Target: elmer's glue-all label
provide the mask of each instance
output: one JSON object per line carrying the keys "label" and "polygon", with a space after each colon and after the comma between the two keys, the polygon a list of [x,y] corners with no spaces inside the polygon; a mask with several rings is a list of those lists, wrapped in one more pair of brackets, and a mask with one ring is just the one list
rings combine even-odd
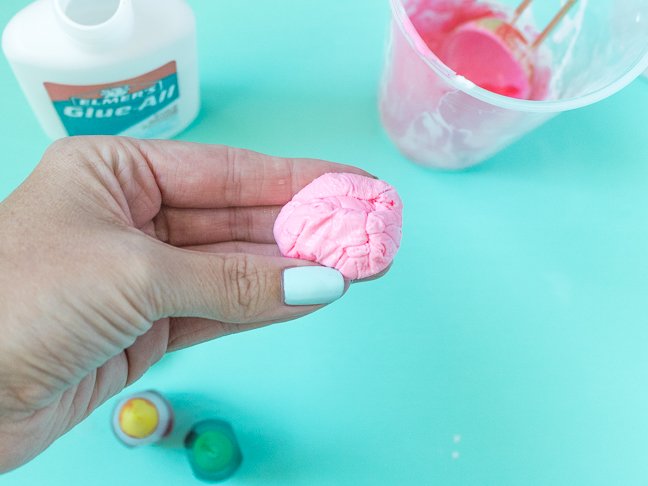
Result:
{"label": "elmer's glue-all label", "polygon": [[190,124],[198,114],[200,102],[196,41],[195,18],[186,0],[164,0],[164,8],[160,8],[159,0],[36,0],[15,15],[3,32],[2,46],[20,85],[43,128],[51,138],[80,135],[122,135],[143,138],[168,138],[176,135]]}
{"label": "elmer's glue-all label", "polygon": [[45,82],[45,87],[66,130],[69,135],[89,135],[98,133],[108,135],[124,135],[136,137],[154,137],[158,133],[165,133],[177,122],[179,91],[176,62],[171,62],[160,68],[139,77],[108,84],[84,86],[67,85]]}

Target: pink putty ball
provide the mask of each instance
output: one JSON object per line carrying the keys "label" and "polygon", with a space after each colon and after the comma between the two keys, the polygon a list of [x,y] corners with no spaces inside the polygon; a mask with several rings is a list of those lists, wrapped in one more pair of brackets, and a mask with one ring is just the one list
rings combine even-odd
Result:
{"label": "pink putty ball", "polygon": [[287,257],[311,261],[339,270],[347,279],[354,280],[370,277],[383,271],[391,264],[400,246],[402,227],[402,203],[395,189],[383,181],[348,173],[328,173],[318,178],[303,189],[282,209],[274,225],[274,236],[282,254]]}

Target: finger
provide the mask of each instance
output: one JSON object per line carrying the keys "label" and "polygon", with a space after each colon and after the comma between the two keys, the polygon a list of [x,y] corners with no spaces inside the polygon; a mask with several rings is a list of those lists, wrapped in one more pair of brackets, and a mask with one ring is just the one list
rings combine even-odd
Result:
{"label": "finger", "polygon": [[240,253],[273,257],[282,257],[280,250],[276,244],[264,244],[245,242],[232,241],[228,242],[225,242],[213,244],[202,245],[183,247],[188,250],[212,253],[221,253],[225,254],[234,253]]}
{"label": "finger", "polygon": [[273,229],[276,218],[281,210],[281,206],[269,206],[265,207],[246,207],[211,209],[181,209],[169,207],[163,207],[154,220],[156,236],[161,240],[175,246],[181,246],[198,245],[230,241],[244,241],[260,243],[275,243]]}
{"label": "finger", "polygon": [[[235,241],[228,242],[184,247],[185,249],[204,252],[219,253],[244,253],[258,255],[281,257],[283,256],[276,243],[268,244],[263,244]],[[371,276],[366,278],[350,281],[351,284],[370,282],[384,277],[391,269],[394,264],[390,264],[387,268],[377,274]]]}
{"label": "finger", "polygon": [[234,324],[211,320],[198,318],[175,318],[171,319],[169,338],[167,351],[171,352],[232,334],[256,329],[270,325],[289,321],[304,317],[298,315],[288,319],[249,324]]}
{"label": "finger", "polygon": [[343,277],[338,271],[299,260],[248,254],[227,254],[192,251],[176,248],[156,242],[156,248],[149,253],[156,259],[151,270],[153,274],[153,293],[160,317],[197,317],[237,324],[247,324],[290,319],[312,312],[342,297],[348,287]]}
{"label": "finger", "polygon": [[[183,247],[188,250],[213,253],[241,253],[257,255],[262,255],[274,257],[283,257],[276,243],[270,244],[263,244],[234,241],[220,243]],[[385,276],[391,269],[394,264],[390,264],[387,268],[377,274],[371,276],[366,278],[350,281],[350,284],[364,283],[377,280]]]}
{"label": "finger", "polygon": [[213,208],[224,207],[284,205],[300,190],[319,176],[329,172],[348,172],[368,176],[367,172],[355,167],[317,160],[274,157],[246,150],[222,146],[196,144],[176,141],[150,141],[131,139],[147,162],[161,193],[163,205],[181,208]]}

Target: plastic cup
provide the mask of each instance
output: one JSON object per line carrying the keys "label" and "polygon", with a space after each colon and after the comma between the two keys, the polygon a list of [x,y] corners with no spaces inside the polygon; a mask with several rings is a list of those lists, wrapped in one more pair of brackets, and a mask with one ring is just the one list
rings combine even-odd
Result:
{"label": "plastic cup", "polygon": [[[451,70],[430,48],[430,36],[440,39],[456,27],[467,6],[499,5],[505,11],[512,11],[521,0],[503,0],[496,3],[473,0],[391,0],[392,14],[391,39],[380,97],[382,122],[389,136],[406,157],[423,165],[445,169],[463,169],[482,162],[559,113],[592,104],[613,95],[642,74],[648,67],[648,0],[581,0],[543,43],[542,48],[551,73],[546,92],[541,100],[523,100],[500,95],[483,89]],[[541,29],[560,8],[565,0],[536,0],[520,21],[526,31]]]}

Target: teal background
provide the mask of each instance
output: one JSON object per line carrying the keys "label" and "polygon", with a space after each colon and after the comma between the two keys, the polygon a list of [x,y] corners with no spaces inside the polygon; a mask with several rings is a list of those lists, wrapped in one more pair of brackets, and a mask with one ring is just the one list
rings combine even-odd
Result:
{"label": "teal background", "polygon": [[[179,138],[198,142],[231,144],[278,155],[317,157],[358,165],[396,185],[407,205],[403,245],[391,273],[380,281],[354,286],[345,298],[310,318],[227,338],[169,355],[128,391],[157,388],[190,413],[219,416],[233,423],[245,457],[241,471],[229,484],[244,485],[625,485],[648,485],[648,83],[641,79],[619,94],[592,107],[561,115],[480,167],[461,173],[432,172],[407,162],[388,141],[378,121],[376,93],[383,60],[389,14],[387,0],[264,0],[256,2],[193,0],[199,24],[203,109],[199,120]],[[114,398],[27,466],[0,478],[2,486],[197,484],[181,449],[156,447],[130,450],[115,442],[108,425]],[[0,198],[9,194],[33,169],[48,144],[3,59],[0,63],[2,156],[0,163]],[[0,22],[5,23],[26,1],[4,0],[0,3]]]}

